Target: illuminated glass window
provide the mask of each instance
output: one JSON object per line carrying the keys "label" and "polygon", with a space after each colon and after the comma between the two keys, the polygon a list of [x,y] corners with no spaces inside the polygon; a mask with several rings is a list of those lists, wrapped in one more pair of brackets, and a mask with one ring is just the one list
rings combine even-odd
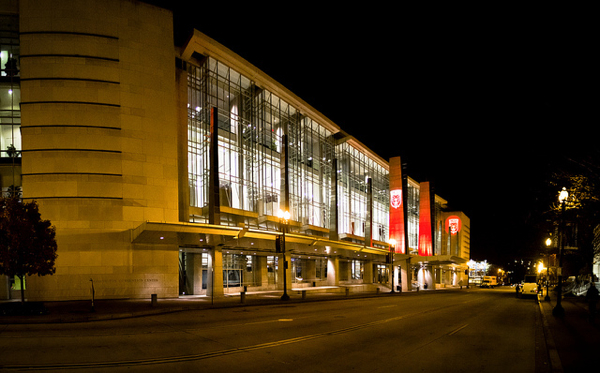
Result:
{"label": "illuminated glass window", "polygon": [[209,146],[208,140],[210,121],[210,108],[217,108],[219,144],[219,172],[221,205],[251,211],[255,210],[254,200],[255,186],[255,160],[253,156],[253,126],[250,122],[252,110],[251,100],[253,87],[249,79],[213,59],[208,58],[202,66],[188,66],[188,164],[190,195],[190,206],[202,207],[208,204]]}
{"label": "illuminated glass window", "polygon": [[334,149],[333,139],[330,132],[316,122],[307,117],[302,117],[297,121],[292,122],[288,129],[290,145],[289,150],[290,186],[290,206],[296,213],[302,223],[306,225],[329,228],[332,164]]}
{"label": "illuminated glass window", "polygon": [[245,285],[245,272],[247,269],[247,262],[248,258],[244,255],[234,254],[223,254],[223,287],[227,288],[232,287],[240,287]]}
{"label": "illuminated glass window", "polygon": [[362,280],[364,275],[364,264],[362,261],[358,260],[352,260],[351,265],[351,278],[354,280]]}
{"label": "illuminated glass window", "polygon": [[408,222],[408,237],[410,252],[412,254],[418,254],[419,221],[419,214],[420,192],[420,188],[418,184],[414,186],[410,181],[408,184],[407,196],[406,211]]}
{"label": "illuminated glass window", "polygon": [[270,91],[256,87],[249,79],[223,64],[208,57],[201,66],[188,66],[188,174],[191,207],[203,207],[208,205],[209,147],[210,107],[216,107],[218,111],[220,205],[255,212],[260,216],[276,216],[282,202],[283,134],[288,134],[288,155],[290,190],[289,210],[293,219],[307,225],[329,228],[332,162],[334,153],[334,141],[330,132],[313,120],[300,114],[297,109]]}
{"label": "illuminated glass window", "polygon": [[372,181],[373,209],[373,240],[387,242],[389,234],[389,174],[385,167],[345,142],[337,147],[338,165],[338,209],[339,219],[338,228],[340,233],[349,234],[360,237],[364,237],[367,214],[367,180],[369,177]]}
{"label": "illuminated glass window", "polygon": [[20,157],[20,151],[22,150],[21,141],[21,121],[19,105],[20,101],[20,90],[19,86],[11,83],[0,82],[0,143],[1,157]]}
{"label": "illuminated glass window", "polygon": [[20,82],[20,56],[18,16],[0,15],[0,160],[0,171],[1,193],[10,192],[20,193],[21,155],[21,122],[20,101],[21,97]]}

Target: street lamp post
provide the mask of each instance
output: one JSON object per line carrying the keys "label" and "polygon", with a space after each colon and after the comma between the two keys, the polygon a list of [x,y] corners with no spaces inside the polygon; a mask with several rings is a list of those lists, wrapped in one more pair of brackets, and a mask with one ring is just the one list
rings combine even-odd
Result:
{"label": "street lamp post", "polygon": [[558,274],[557,301],[556,305],[552,312],[554,316],[560,317],[564,316],[564,309],[561,303],[562,299],[562,257],[564,242],[564,216],[566,201],[568,197],[567,189],[563,187],[559,195],[559,201],[561,204],[561,213],[559,227],[560,236],[559,249]]}
{"label": "street lamp post", "polygon": [[396,243],[397,243],[395,239],[390,239],[390,251],[388,255],[389,255],[391,268],[391,293],[395,293],[394,286],[394,272],[395,272],[393,263]]}
{"label": "street lamp post", "polygon": [[[547,258],[546,277],[546,295],[544,299],[546,301],[550,301],[549,292],[549,263],[549,252],[547,249]],[[545,243],[546,243],[546,247],[548,248],[551,246],[552,242],[551,238],[548,238]]]}
{"label": "street lamp post", "polygon": [[282,231],[281,250],[283,261],[283,295],[281,296],[281,300],[289,300],[290,298],[287,292],[287,271],[288,267],[286,259],[286,253],[285,234],[287,226],[289,220],[291,215],[288,211],[284,211],[280,209],[278,212],[278,216],[280,220],[280,223]]}

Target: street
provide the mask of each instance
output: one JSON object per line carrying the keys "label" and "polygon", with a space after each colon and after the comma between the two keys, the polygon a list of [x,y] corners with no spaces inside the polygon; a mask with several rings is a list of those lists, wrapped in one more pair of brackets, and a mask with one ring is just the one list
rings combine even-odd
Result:
{"label": "street", "polygon": [[0,368],[4,371],[32,369],[55,371],[74,370],[97,371],[162,371],[277,372],[331,372],[354,371],[380,372],[403,371],[547,372],[547,358],[538,306],[533,299],[518,299],[510,288],[482,289],[477,288],[458,291],[422,292],[415,294],[400,294],[370,298],[201,310],[117,320],[81,323],[22,325],[0,325]]}

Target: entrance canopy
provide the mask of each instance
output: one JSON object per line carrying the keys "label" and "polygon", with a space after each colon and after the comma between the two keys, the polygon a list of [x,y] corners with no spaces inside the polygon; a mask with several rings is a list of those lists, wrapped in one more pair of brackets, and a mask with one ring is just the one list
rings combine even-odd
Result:
{"label": "entrance canopy", "polygon": [[449,255],[420,256],[412,256],[412,263],[420,263],[424,265],[440,266],[445,265],[466,265],[468,259],[464,259],[457,256]]}
{"label": "entrance canopy", "polygon": [[[258,251],[265,250],[273,252],[275,247],[275,240],[282,232],[274,231],[255,230],[244,227],[225,226],[199,223],[145,222],[131,231],[131,242],[135,244],[158,245],[172,245],[176,247],[183,247],[187,246],[196,247],[220,246],[230,248],[251,248]],[[386,255],[390,250],[386,248],[370,247],[351,242],[330,240],[324,237],[313,236],[295,233],[285,233],[286,251],[298,253],[315,254],[315,251],[331,255],[339,255],[352,257],[362,254]]]}

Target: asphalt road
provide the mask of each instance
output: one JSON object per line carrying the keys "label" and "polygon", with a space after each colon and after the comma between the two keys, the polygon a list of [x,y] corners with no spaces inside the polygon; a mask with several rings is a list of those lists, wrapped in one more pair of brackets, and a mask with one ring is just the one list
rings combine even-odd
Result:
{"label": "asphalt road", "polygon": [[0,325],[0,371],[14,371],[30,369],[52,371],[79,370],[105,372],[192,371],[225,372],[412,372],[429,371],[458,372],[547,372],[547,359],[538,307],[533,299],[517,299],[512,290],[499,288],[413,294],[371,298],[191,311],[127,319],[81,323],[21,325]]}

